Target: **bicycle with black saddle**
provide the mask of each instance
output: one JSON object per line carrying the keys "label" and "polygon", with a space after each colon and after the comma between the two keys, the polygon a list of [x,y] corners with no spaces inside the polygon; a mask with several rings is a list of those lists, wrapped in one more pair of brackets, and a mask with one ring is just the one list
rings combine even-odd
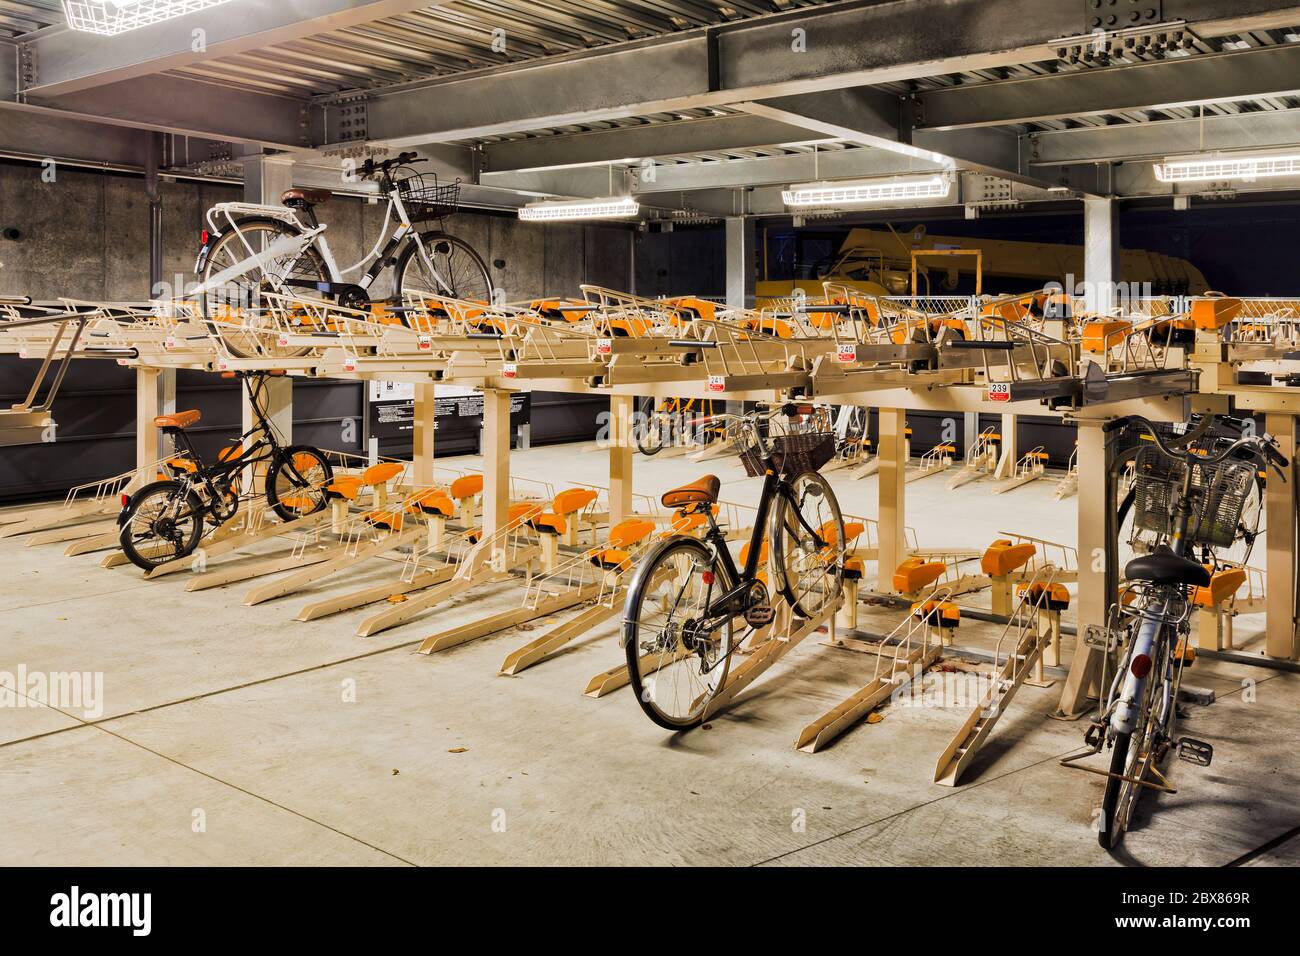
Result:
{"label": "bicycle with black saddle", "polygon": [[1099,819],[1099,844],[1108,850],[1118,846],[1129,826],[1136,803],[1144,789],[1172,791],[1160,769],[1171,752],[1187,762],[1208,767],[1214,754],[1211,744],[1187,737],[1174,741],[1178,694],[1183,668],[1190,659],[1190,620],[1198,588],[1210,587],[1212,573],[1223,566],[1218,555],[1246,537],[1253,543],[1253,531],[1243,523],[1243,509],[1256,491],[1260,473],[1272,468],[1283,482],[1289,463],[1270,436],[1248,434],[1236,420],[1206,416],[1189,428],[1169,429],[1135,417],[1119,424],[1139,426],[1143,443],[1131,456],[1133,460],[1132,520],[1149,542],[1146,552],[1128,561],[1124,569],[1125,586],[1104,630],[1107,648],[1122,648],[1114,677],[1101,679],[1106,691],[1103,706],[1085,735],[1086,750],[1063,761],[1068,767],[1109,747],[1110,761]]}
{"label": "bicycle with black saddle", "polygon": [[196,409],[156,417],[153,422],[171,441],[177,454],[165,463],[172,476],[148,484],[129,496],[124,494],[118,519],[120,545],[131,562],[147,571],[192,554],[203,537],[205,522],[217,527],[235,518],[246,495],[241,490],[254,474],[264,473],[264,495],[268,506],[285,522],[321,511],[328,503],[327,487],[333,479],[333,470],[323,451],[308,445],[287,446],[265,411],[266,378],[275,372],[228,372],[242,380],[255,421],[251,427],[218,453],[217,460],[209,464],[203,460],[187,430],[201,419]]}
{"label": "bicycle with black saddle", "polygon": [[774,621],[774,597],[781,596],[797,616],[810,619],[838,605],[842,588],[845,533],[840,508],[830,484],[816,471],[835,454],[835,436],[823,412],[789,404],[740,416],[712,416],[734,428],[747,474],[764,480],[748,544],[734,559],[718,519],[719,479],[712,474],[662,495],[662,505],[674,513],[674,531],[647,554],[634,574],[625,608],[623,640],[631,683],[640,706],[655,723],[674,731],[693,727],[702,720],[712,699],[726,683],[732,653],[751,636]]}

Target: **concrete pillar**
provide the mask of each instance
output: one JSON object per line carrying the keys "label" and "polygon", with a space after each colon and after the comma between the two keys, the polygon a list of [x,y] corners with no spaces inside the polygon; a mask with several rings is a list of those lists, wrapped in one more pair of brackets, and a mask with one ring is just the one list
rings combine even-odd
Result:
{"label": "concrete pillar", "polygon": [[434,463],[436,418],[435,385],[431,383],[426,385],[415,385],[413,431],[413,482],[417,488],[426,488],[434,483]]}
{"label": "concrete pillar", "polygon": [[1017,416],[1013,414],[1002,414],[1000,426],[1001,439],[999,460],[995,475],[998,479],[1014,477],[1016,464],[1018,460],[1018,450],[1016,437],[1017,429]]}
{"label": "concrete pillar", "polygon": [[[164,412],[160,398],[159,381],[161,377],[159,369],[138,367],[136,371],[136,468],[143,472],[148,469],[170,449],[162,434],[153,424],[153,419]],[[143,473],[143,480],[152,480],[154,476],[152,472]]]}
{"label": "concrete pillar", "polygon": [[963,450],[965,454],[969,454],[971,450],[977,442],[980,430],[978,413],[968,413],[963,413]]}
{"label": "concrete pillar", "polygon": [[755,301],[756,270],[755,265],[756,232],[754,220],[741,217],[728,217],[725,222],[726,254],[726,302],[728,308],[753,308]]}
{"label": "concrete pillar", "polygon": [[1106,494],[1107,468],[1106,437],[1101,422],[1081,421],[1078,426],[1078,453],[1079,481],[1077,524],[1078,574],[1076,605],[1079,636],[1069,674],[1065,683],[1059,711],[1060,716],[1076,717],[1083,713],[1087,698],[1099,676],[1104,655],[1101,650],[1084,647],[1083,642],[1084,627],[1090,624],[1105,625],[1112,597],[1108,594],[1106,566]]}
{"label": "concrete pillar", "polygon": [[[163,133],[149,133],[147,152],[145,190],[149,205],[148,243],[149,247],[149,298],[157,298],[168,294],[163,285],[163,205],[159,182],[159,172],[164,145]],[[176,411],[176,369],[160,369],[149,385],[137,376],[137,389],[149,387],[155,389],[158,414],[168,414]],[[152,427],[151,418],[146,426],[153,434],[153,450],[146,453],[153,459],[161,457],[167,450],[163,435]],[[178,296],[182,290],[170,290],[170,297]],[[140,456],[138,447],[137,461],[139,465]]]}
{"label": "concrete pillar", "polygon": [[489,538],[505,528],[508,520],[510,492],[510,415],[511,393],[497,389],[484,389],[484,413],[481,445],[483,458],[484,489],[483,496],[483,525],[485,538]]}
{"label": "concrete pillar", "polygon": [[1112,198],[1084,199],[1084,279],[1086,283],[1085,304],[1088,312],[1107,313],[1115,304],[1114,286],[1120,279],[1120,242],[1118,222],[1118,200]]}
{"label": "concrete pillar", "polygon": [[631,517],[633,513],[633,461],[631,431],[634,398],[630,396],[612,396],[611,401],[610,440],[609,449],[609,523],[611,527]]}
{"label": "concrete pillar", "polygon": [[[1284,483],[1271,472],[1266,484],[1265,509],[1266,544],[1265,591],[1267,614],[1265,652],[1270,657],[1282,659],[1296,659],[1298,652],[1294,598],[1297,516],[1293,483],[1296,479],[1296,468]],[[1266,430],[1277,439],[1283,454],[1290,460],[1294,459],[1297,433],[1295,416],[1287,414],[1267,414],[1265,424]]]}
{"label": "concrete pillar", "polygon": [[905,494],[906,482],[905,436],[906,416],[905,410],[881,408],[878,412],[879,465],[878,472],[878,518],[879,546],[877,590],[888,592],[893,573],[906,556],[905,528],[906,522]]}
{"label": "concrete pillar", "polygon": [[[244,202],[278,204],[282,193],[292,186],[293,160],[279,157],[255,156],[244,160]],[[287,376],[267,377],[261,395],[263,410],[285,444],[292,444],[292,380]],[[243,431],[253,428],[254,418],[248,402],[248,395],[246,387],[241,400]]]}

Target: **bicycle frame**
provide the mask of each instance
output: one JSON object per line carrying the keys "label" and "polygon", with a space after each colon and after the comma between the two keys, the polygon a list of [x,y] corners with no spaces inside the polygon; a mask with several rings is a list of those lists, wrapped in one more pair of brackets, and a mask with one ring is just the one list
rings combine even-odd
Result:
{"label": "bicycle frame", "polygon": [[705,508],[709,529],[705,537],[733,584],[729,591],[708,603],[705,610],[706,618],[710,623],[717,617],[730,618],[752,607],[749,598],[758,574],[762,543],[773,502],[779,497],[791,505],[800,523],[816,542],[819,548],[827,545],[820,537],[819,530],[810,527],[797,507],[792,484],[769,468],[766,472],[755,516],[744,567],[739,569],[726,544],[726,539],[714,520],[711,508]]}
{"label": "bicycle frame", "polygon": [[[257,216],[282,222],[296,230],[299,235],[280,238],[259,253],[246,240],[242,240],[249,257],[231,266],[192,289],[190,296],[203,295],[274,260],[293,255],[285,271],[291,271],[306,250],[314,245],[326,268],[332,284],[342,283],[346,277],[370,265],[355,283],[367,291],[380,276],[404,241],[411,238],[423,263],[441,286],[450,289],[449,284],[438,272],[406,210],[396,186],[392,186],[386,194],[387,209],[380,235],[372,249],[356,263],[341,269],[324,234],[329,226],[314,221],[305,223],[292,208],[276,204],[221,203],[214,206],[206,213],[211,236],[200,252],[195,271],[201,273],[210,249],[230,229],[239,234],[238,217]],[[389,225],[395,218],[400,225],[389,235]]]}

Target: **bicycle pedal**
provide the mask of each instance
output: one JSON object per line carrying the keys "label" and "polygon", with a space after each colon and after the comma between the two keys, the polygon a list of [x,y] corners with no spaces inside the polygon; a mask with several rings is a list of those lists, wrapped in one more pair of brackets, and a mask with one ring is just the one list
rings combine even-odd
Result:
{"label": "bicycle pedal", "polygon": [[1213,748],[1211,744],[1185,736],[1178,743],[1177,752],[1179,759],[1204,767],[1209,767],[1213,758]]}
{"label": "bicycle pedal", "polygon": [[752,607],[745,611],[744,618],[749,626],[755,628],[765,627],[772,622],[775,616],[775,610],[771,605],[761,604]]}

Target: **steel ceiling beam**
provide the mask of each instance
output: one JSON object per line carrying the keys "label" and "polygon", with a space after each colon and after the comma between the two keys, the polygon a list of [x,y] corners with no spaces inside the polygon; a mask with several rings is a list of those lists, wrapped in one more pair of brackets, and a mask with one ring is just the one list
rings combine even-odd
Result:
{"label": "steel ceiling beam", "polygon": [[1022,138],[1012,130],[981,128],[946,131],[914,130],[910,126],[912,102],[868,87],[796,96],[739,105],[740,109],[769,119],[787,122],[838,139],[890,152],[933,167],[959,168],[1039,187],[1063,186],[1093,195],[1100,189],[1095,168],[1063,167],[1049,170],[1031,167],[1022,154]]}
{"label": "steel ceiling beam", "polygon": [[637,180],[637,191],[643,194],[700,190],[718,188],[748,188],[766,186],[780,186],[823,179],[846,179],[909,173],[921,174],[939,172],[946,168],[943,164],[930,163],[883,150],[860,149],[819,151],[815,157],[810,153],[748,159],[658,166],[653,171],[654,181]]}
{"label": "steel ceiling beam", "polygon": [[[252,143],[279,149],[293,149],[308,146],[309,104],[302,100],[232,89],[176,76],[167,75],[134,79],[49,100],[28,96],[27,103],[70,118],[213,139]],[[0,110],[18,105],[0,100]]]}
{"label": "steel ceiling beam", "polygon": [[[163,22],[145,29],[109,39],[80,31],[62,30],[42,35],[30,43],[39,72],[31,93],[47,99],[198,63],[212,58],[228,56],[410,12],[434,5],[436,0],[283,0],[276,2],[239,3],[237,7],[217,8]],[[201,45],[196,30],[203,30]]]}
{"label": "steel ceiling beam", "polygon": [[1193,106],[1205,103],[1288,95],[1300,92],[1300,45],[1290,43],[1237,52],[1199,55],[1120,66],[953,87],[917,94],[917,128],[948,129],[1025,123],[1136,110],[1152,110]]}
{"label": "steel ceiling beam", "polygon": [[[1082,10],[1077,0],[1037,0],[1032,5],[1012,0],[913,0],[907,3],[883,3],[878,0],[845,1],[512,66],[400,86],[367,94],[369,137],[400,146],[443,140],[468,139],[616,118],[907,79],[955,70],[989,68],[1052,55],[1046,45],[1053,39],[1082,30]],[[330,142],[337,130],[327,111],[320,141]]]}
{"label": "steel ceiling beam", "polygon": [[820,140],[828,137],[793,125],[742,113],[575,133],[550,135],[490,143],[484,147],[484,168],[489,171],[532,170],[613,163],[679,155],[702,154]]}
{"label": "steel ceiling beam", "polygon": [[1028,137],[1030,163],[1040,165],[1154,160],[1173,155],[1203,151],[1265,149],[1300,145],[1300,110],[1271,110],[1230,115],[1210,115],[1202,119],[1166,120],[1148,123],[1123,123],[1106,126],[1034,133]]}
{"label": "steel ceiling beam", "polygon": [[882,150],[860,149],[818,151],[816,156],[809,152],[743,159],[655,164],[647,169],[636,166],[628,168],[615,168],[612,180],[608,167],[579,167],[553,170],[484,172],[481,177],[482,184],[545,195],[573,197],[594,197],[611,195],[628,189],[642,197],[718,189],[748,189],[767,186],[779,186],[821,178],[840,179],[908,173],[934,173],[949,167]]}
{"label": "steel ceiling beam", "polygon": [[[444,78],[417,82],[366,93],[368,138],[401,147],[429,142],[470,139],[627,117],[914,79],[944,73],[992,69],[1055,57],[1054,40],[1088,33],[1087,6],[1079,0],[910,0],[906,3],[875,0],[847,0],[712,27]],[[1227,18],[1222,0],[1163,0],[1165,18],[1182,18],[1204,35],[1212,35]],[[1272,0],[1241,0],[1230,6],[1235,29],[1297,10],[1296,4]],[[338,135],[337,107],[328,99],[315,135],[317,143],[333,143]]]}
{"label": "steel ceiling beam", "polygon": [[0,122],[0,154],[37,160],[53,159],[57,162],[128,168],[142,168],[145,162],[148,139],[148,132],[132,128],[108,126],[95,122],[68,118],[43,110],[28,108],[13,108],[5,111]]}

